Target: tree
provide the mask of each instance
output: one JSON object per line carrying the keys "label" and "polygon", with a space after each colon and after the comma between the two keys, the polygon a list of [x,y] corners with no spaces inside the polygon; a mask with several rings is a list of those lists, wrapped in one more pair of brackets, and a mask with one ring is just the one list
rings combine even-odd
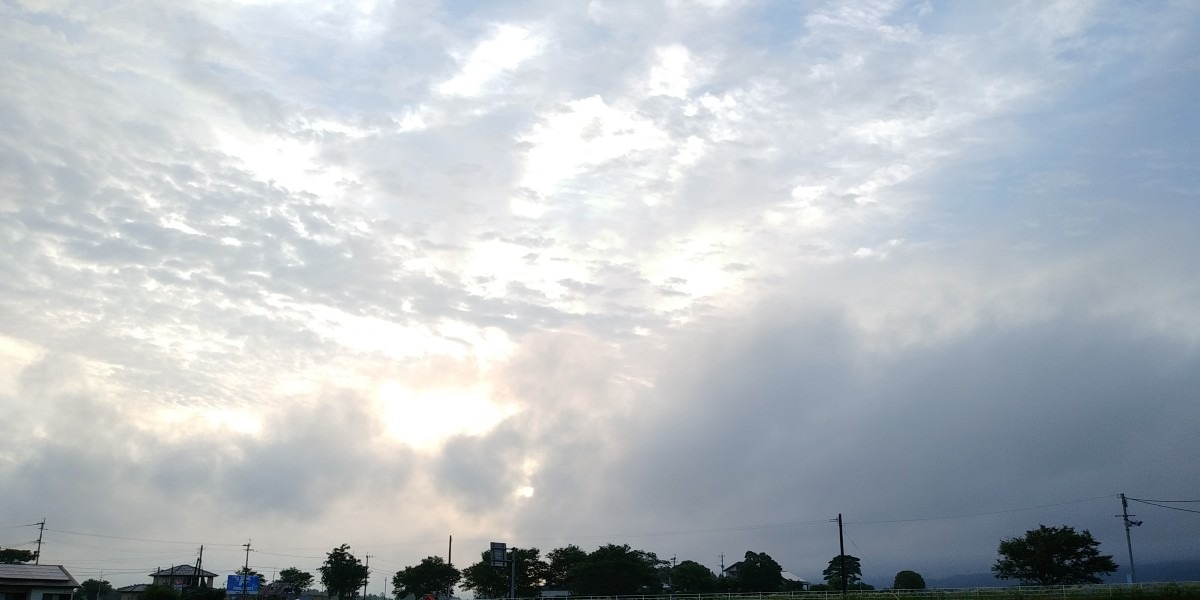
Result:
{"label": "tree", "polygon": [[312,584],[314,580],[314,576],[308,572],[302,571],[294,567],[289,567],[280,571],[278,575],[278,581],[286,583],[294,589],[298,594],[309,588]]}
{"label": "tree", "polygon": [[[839,555],[832,558],[828,566],[822,574],[828,585],[835,590],[844,590],[843,579],[846,583],[846,587],[853,589],[853,584],[861,580],[861,568],[860,559],[851,555]],[[845,566],[843,571],[843,557]]]}
{"label": "tree", "polygon": [[179,600],[180,596],[173,587],[162,584],[152,584],[147,586],[139,596],[139,600]]}
{"label": "tree", "polygon": [[545,589],[556,590],[568,590],[568,579],[571,571],[578,565],[586,561],[588,556],[587,552],[574,545],[564,547],[553,550],[547,554],[548,564],[544,585]]}
{"label": "tree", "polygon": [[260,584],[265,582],[265,577],[262,576],[262,574],[251,568],[244,566],[235,571],[235,575],[250,577],[258,577]]}
{"label": "tree", "polygon": [[404,568],[393,576],[392,582],[396,598],[402,598],[410,593],[415,597],[421,597],[426,594],[439,595],[447,593],[459,580],[461,575],[459,571],[440,557],[432,556],[423,559],[418,565]]}
{"label": "tree", "polygon": [[227,592],[223,589],[212,589],[202,582],[201,585],[185,588],[180,595],[181,600],[224,600]]}
{"label": "tree", "polygon": [[749,592],[772,592],[780,590],[783,586],[782,567],[767,554],[747,551],[743,559],[738,565],[734,584],[740,591]]}
{"label": "tree", "polygon": [[[509,591],[510,567],[498,567],[491,564],[491,552],[484,551],[479,562],[473,564],[462,571],[462,588],[473,591],[476,598],[493,598],[508,597]],[[524,549],[512,548],[517,558],[515,592],[518,597],[537,597],[546,583],[549,565],[540,558],[540,550],[533,548]]]}
{"label": "tree", "polygon": [[80,583],[80,587],[73,593],[73,600],[104,600],[113,589],[111,585],[106,581],[92,579],[88,579]]}
{"label": "tree", "polygon": [[1038,529],[1027,531],[1024,536],[1001,540],[998,550],[1000,557],[992,569],[998,579],[1017,579],[1026,584],[1043,585],[1064,585],[1102,582],[1097,574],[1110,574],[1118,568],[1111,555],[1100,555],[1099,544],[1086,529],[1078,533],[1070,526],[1050,527],[1040,524]]}
{"label": "tree", "polygon": [[358,592],[366,583],[368,579],[368,568],[349,552],[349,547],[346,543],[328,552],[326,560],[320,568],[321,580],[332,597],[352,600],[357,597]]}
{"label": "tree", "polygon": [[671,583],[675,592],[696,594],[714,591],[716,584],[716,577],[710,569],[692,560],[684,560],[671,569]]}
{"label": "tree", "polygon": [[926,588],[926,584],[922,576],[917,572],[910,570],[904,570],[896,573],[892,587],[893,589],[916,590],[922,590]]}
{"label": "tree", "polygon": [[39,554],[35,551],[25,550],[10,548],[0,548],[0,564],[19,564],[33,562]]}
{"label": "tree", "polygon": [[656,593],[661,590],[661,583],[658,576],[658,568],[665,562],[658,559],[654,553],[631,549],[628,545],[607,544],[588,554],[587,559],[571,568],[567,580],[568,588],[574,595],[589,596],[609,596],[630,595],[647,592]]}

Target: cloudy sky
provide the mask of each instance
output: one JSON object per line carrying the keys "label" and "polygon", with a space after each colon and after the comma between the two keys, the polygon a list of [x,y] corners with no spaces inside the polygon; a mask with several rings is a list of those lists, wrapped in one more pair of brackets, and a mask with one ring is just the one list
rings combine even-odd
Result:
{"label": "cloudy sky", "polygon": [[[265,574],[292,565],[311,571],[340,543],[372,564],[372,592],[383,592],[383,576],[449,549],[464,567],[493,541],[543,549],[621,543],[717,569],[753,549],[813,581],[838,549],[836,515],[845,515],[847,552],[861,558],[866,580],[887,586],[898,569],[916,569],[928,578],[989,570],[999,541],[1044,524],[1089,528],[1124,568],[1128,564],[1118,493],[1145,499],[1200,500],[1200,120],[1200,7],[1192,2],[820,2],[749,0],[80,1],[1,0],[0,33],[0,545],[31,549],[45,518],[43,563],[65,564],[76,577],[140,584],[154,568],[194,563],[203,543],[206,568],[224,576],[245,560]],[[1199,558],[1200,515],[1133,503],[1135,559]]]}

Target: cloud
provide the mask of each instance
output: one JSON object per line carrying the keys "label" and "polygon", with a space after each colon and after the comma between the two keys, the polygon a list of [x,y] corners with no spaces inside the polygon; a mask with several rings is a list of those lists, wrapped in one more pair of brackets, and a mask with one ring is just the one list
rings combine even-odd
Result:
{"label": "cloud", "polygon": [[[1042,522],[1091,527],[1108,547],[1121,541],[1112,494],[1194,497],[1187,478],[1200,320],[1194,271],[1197,173],[1192,164],[1197,10],[1179,4],[1150,11],[1063,2],[1024,7],[915,3],[594,2],[581,6],[535,1],[491,5],[273,2],[91,5],[21,2],[2,8],[0,67],[8,81],[0,103],[0,410],[0,497],[18,522],[50,521],[49,551],[82,578],[117,573],[131,584],[162,563],[191,564],[201,542],[214,569],[237,569],[252,538],[259,568],[314,567],[339,543],[373,555],[372,567],[389,573],[443,550],[450,533],[473,554],[491,539],[531,545],[626,543],[716,567],[720,556],[766,550],[791,571],[813,580],[833,551],[829,519],[843,512],[872,583],[903,567],[938,575],[987,570],[996,542]],[[1140,556],[1184,555],[1195,525],[1163,511],[1146,515]],[[27,531],[0,523],[0,544],[26,543]]]}

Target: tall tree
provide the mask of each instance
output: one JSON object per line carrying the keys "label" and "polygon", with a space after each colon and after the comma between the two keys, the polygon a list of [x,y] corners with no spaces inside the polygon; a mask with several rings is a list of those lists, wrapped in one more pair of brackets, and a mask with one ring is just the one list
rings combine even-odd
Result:
{"label": "tall tree", "polygon": [[278,575],[278,580],[287,584],[293,588],[298,594],[309,588],[312,584],[314,580],[314,576],[310,573],[301,570],[295,567],[289,567],[280,571]]}
{"label": "tall tree", "polygon": [[822,574],[824,579],[830,587],[836,590],[843,590],[843,561],[845,565],[844,569],[845,581],[848,588],[853,588],[855,583],[861,579],[861,566],[860,559],[851,555],[843,555],[838,555],[832,558],[829,564]]}
{"label": "tall tree", "polygon": [[0,548],[0,564],[20,564],[34,561],[37,557],[37,552],[33,551],[9,548]]}
{"label": "tall tree", "polygon": [[574,595],[593,596],[606,596],[629,595],[640,593],[657,593],[661,591],[661,583],[658,576],[658,569],[665,562],[658,559],[654,553],[632,549],[627,545],[608,544],[588,554],[587,559],[571,568],[567,580],[568,588]]}
{"label": "tall tree", "polygon": [[911,570],[902,570],[895,575],[892,588],[898,590],[922,590],[926,588],[926,583],[920,574]]}
{"label": "tall tree", "polygon": [[548,567],[544,585],[545,589],[556,590],[568,590],[568,579],[571,572],[575,567],[587,560],[588,553],[575,545],[570,545],[550,551],[547,555]]}
{"label": "tall tree", "polygon": [[734,584],[739,590],[749,592],[772,592],[780,590],[783,586],[782,567],[767,554],[747,551],[738,566]]}
{"label": "tall tree", "polygon": [[80,587],[73,593],[73,600],[104,600],[113,590],[112,586],[106,581],[92,579],[88,579],[80,583]]}
{"label": "tall tree", "polygon": [[1024,536],[1002,540],[998,547],[999,558],[992,569],[997,579],[1016,579],[1026,584],[1043,585],[1059,585],[1093,583],[1100,583],[1101,579],[1096,575],[1114,573],[1118,568],[1111,555],[1100,555],[1099,544],[1086,529],[1078,533],[1070,526],[1050,527],[1041,524],[1038,529],[1027,531]]}
{"label": "tall tree", "polygon": [[459,580],[461,575],[458,569],[447,563],[441,557],[432,556],[424,558],[418,565],[408,567],[396,573],[393,577],[392,582],[396,598],[402,598],[409,594],[419,598],[426,594],[431,594],[435,596],[447,594],[450,590]]}
{"label": "tall tree", "polygon": [[367,583],[369,569],[350,553],[350,548],[346,543],[328,552],[326,561],[319,569],[322,581],[331,597],[352,600],[357,597],[359,590]]}
{"label": "tall tree", "polygon": [[[492,565],[490,552],[484,551],[479,562],[473,564],[462,571],[462,588],[474,591],[475,597],[488,598],[508,597],[509,592],[509,579],[513,570],[509,566],[499,567]],[[546,584],[549,565],[541,559],[539,548],[512,548],[517,558],[516,569],[516,593],[518,597],[536,597]]]}
{"label": "tall tree", "polygon": [[716,576],[710,569],[692,560],[684,560],[671,569],[671,581],[674,591],[680,593],[690,593],[694,594],[710,592],[716,588]]}

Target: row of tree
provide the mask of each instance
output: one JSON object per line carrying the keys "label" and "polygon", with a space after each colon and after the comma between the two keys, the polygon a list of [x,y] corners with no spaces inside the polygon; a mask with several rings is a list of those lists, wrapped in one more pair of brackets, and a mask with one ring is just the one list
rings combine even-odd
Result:
{"label": "row of tree", "polygon": [[[472,591],[477,598],[502,598],[510,596],[510,588],[520,598],[539,597],[544,590],[561,590],[577,596],[612,596],[661,593],[766,592],[795,589],[797,584],[784,579],[782,567],[766,553],[748,552],[727,577],[719,577],[696,561],[665,561],[651,552],[609,543],[589,553],[572,544],[549,552],[543,557],[538,548],[511,548],[503,564],[495,564],[489,551],[481,552],[481,560],[461,570],[433,555],[395,573],[391,580],[395,597],[447,596],[456,585]],[[1079,533],[1069,526],[1047,527],[1043,525],[1021,536],[1001,541],[998,551],[1000,558],[991,569],[998,579],[1016,579],[1028,584],[1049,585],[1100,583],[1099,574],[1115,573],[1117,566],[1110,555],[1100,555],[1097,542],[1086,529]],[[330,551],[319,570],[321,582],[332,598],[354,600],[367,583],[369,570],[344,544]],[[861,581],[861,561],[856,556],[834,556],[822,574],[826,583],[814,585],[812,590],[874,589]],[[315,576],[294,567],[281,570],[277,580],[299,591],[312,587]],[[106,582],[88,579],[82,583],[75,600],[101,600],[111,589]],[[926,583],[918,572],[907,570],[896,574],[892,589],[924,589]],[[219,600],[222,590],[185,590],[183,600]],[[0,549],[0,560],[25,563],[29,558],[20,551]],[[169,587],[164,589],[162,598],[143,593],[143,600],[168,600],[175,595]],[[260,575],[249,569],[241,569],[239,575]]]}

